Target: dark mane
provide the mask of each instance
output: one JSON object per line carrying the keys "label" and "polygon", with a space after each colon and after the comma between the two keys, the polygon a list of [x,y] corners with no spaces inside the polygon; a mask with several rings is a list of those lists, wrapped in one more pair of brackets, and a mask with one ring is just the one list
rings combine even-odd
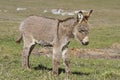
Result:
{"label": "dark mane", "polygon": [[47,19],[58,20],[60,22],[64,22],[71,19],[76,19],[73,17],[69,17],[64,19],[60,19],[54,18],[43,16],[34,15],[30,15],[28,16],[33,16],[42,17]]}
{"label": "dark mane", "polygon": [[67,18],[62,20],[58,19],[60,22],[64,22],[71,19],[74,19],[74,17],[69,17]]}
{"label": "dark mane", "polygon": [[49,17],[41,16],[39,17],[41,17],[54,20],[58,20],[57,19]]}
{"label": "dark mane", "polygon": [[36,15],[30,15],[28,16],[33,16],[45,18],[48,19],[57,20],[59,19],[49,17]]}

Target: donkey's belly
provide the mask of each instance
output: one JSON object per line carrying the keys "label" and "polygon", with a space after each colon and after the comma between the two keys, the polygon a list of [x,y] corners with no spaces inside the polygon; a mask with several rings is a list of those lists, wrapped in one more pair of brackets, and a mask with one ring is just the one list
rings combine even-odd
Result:
{"label": "donkey's belly", "polygon": [[36,39],[36,43],[42,46],[43,47],[53,47],[53,42],[52,42],[41,40],[37,41]]}

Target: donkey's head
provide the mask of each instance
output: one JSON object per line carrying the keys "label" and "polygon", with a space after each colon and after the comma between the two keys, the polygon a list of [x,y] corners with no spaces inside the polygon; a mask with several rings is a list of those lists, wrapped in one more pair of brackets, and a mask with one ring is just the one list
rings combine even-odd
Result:
{"label": "donkey's head", "polygon": [[89,36],[88,38],[89,31],[89,27],[88,20],[90,16],[93,11],[94,10],[91,10],[85,14],[84,12],[80,11],[78,12],[77,17],[77,24],[74,29],[74,37],[78,40],[84,45],[88,45],[89,43]]}

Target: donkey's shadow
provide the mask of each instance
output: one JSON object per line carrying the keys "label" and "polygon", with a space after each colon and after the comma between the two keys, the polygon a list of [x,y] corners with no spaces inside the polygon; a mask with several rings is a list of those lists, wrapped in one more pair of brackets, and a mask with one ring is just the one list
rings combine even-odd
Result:
{"label": "donkey's shadow", "polygon": [[39,65],[36,67],[33,68],[36,70],[45,70],[52,71],[52,68],[44,67],[46,66],[39,64],[41,65]]}
{"label": "donkey's shadow", "polygon": [[[46,66],[39,64],[41,65],[39,65],[36,67],[33,68],[36,70],[43,70],[52,71],[52,68],[44,67]],[[75,72],[71,72],[71,74],[76,75],[89,75],[91,73],[86,73],[74,71]],[[61,68],[59,68],[59,74],[64,73],[65,73],[65,69]]]}

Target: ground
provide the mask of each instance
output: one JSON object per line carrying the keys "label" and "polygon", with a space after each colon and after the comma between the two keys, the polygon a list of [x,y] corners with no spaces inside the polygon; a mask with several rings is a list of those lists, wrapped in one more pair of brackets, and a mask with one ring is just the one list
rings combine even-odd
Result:
{"label": "ground", "polygon": [[[69,53],[71,57],[74,56],[78,58],[85,58],[100,59],[120,59],[120,44],[118,43],[116,43],[111,46],[111,47],[103,49],[87,49],[75,48],[69,49],[68,53]],[[40,55],[38,56],[44,55],[50,57],[52,56],[52,48],[42,48],[38,49],[35,49],[33,52],[34,55]]]}

